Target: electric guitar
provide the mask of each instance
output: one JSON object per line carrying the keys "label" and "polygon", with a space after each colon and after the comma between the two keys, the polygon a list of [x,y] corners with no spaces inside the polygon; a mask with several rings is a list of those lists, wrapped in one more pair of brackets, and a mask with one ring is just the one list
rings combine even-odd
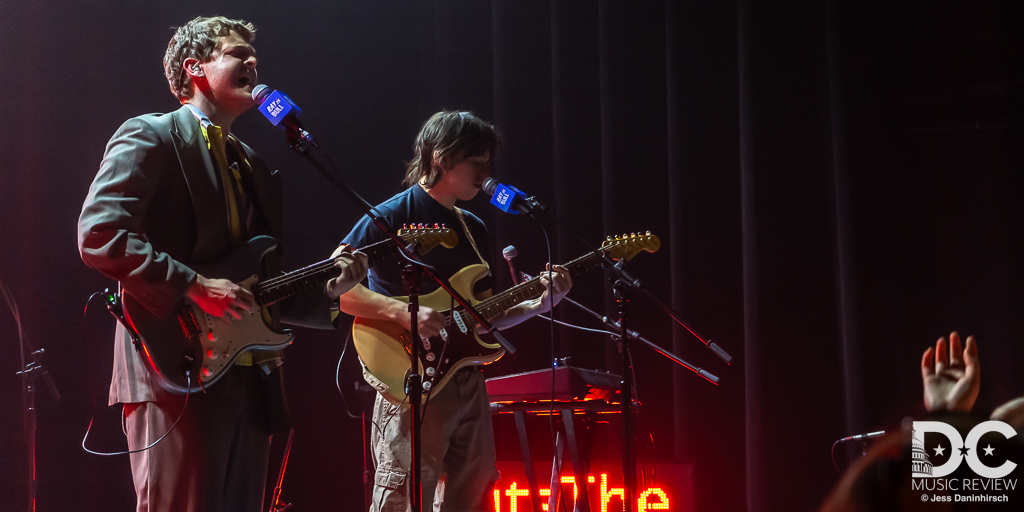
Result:
{"label": "electric guitar", "polygon": [[[462,307],[451,308],[452,300],[443,288],[419,297],[420,305],[430,307],[446,316],[446,325],[437,337],[421,338],[419,372],[423,379],[424,401],[445,385],[456,370],[466,366],[488,364],[497,360],[505,353],[497,343],[486,343],[477,335],[477,321]],[[353,324],[353,342],[366,370],[378,382],[370,382],[380,394],[393,404],[402,404],[406,398],[405,387],[406,376],[410,373],[410,333],[396,322],[356,318]],[[478,301],[473,298],[472,290],[477,281],[488,273],[487,266],[476,264],[462,269],[449,279],[453,288],[466,298],[488,322],[524,301],[541,297],[546,289],[537,276],[492,297]],[[660,248],[660,240],[648,232],[607,239],[599,249],[563,265],[573,276],[602,265],[602,254],[616,260],[628,260],[643,251],[654,252]],[[409,297],[394,297],[407,303]]]}
{"label": "electric guitar", "polygon": [[[164,389],[177,393],[195,392],[215,383],[241,354],[251,351],[280,349],[289,345],[295,337],[291,330],[279,328],[275,303],[325,283],[341,274],[333,258],[275,277],[265,278],[266,257],[277,249],[277,241],[269,236],[257,236],[212,265],[196,265],[195,270],[204,276],[228,279],[252,292],[258,308],[229,323],[204,311],[187,298],[182,299],[164,319],[153,314],[129,293],[122,294],[124,324],[150,373]],[[450,249],[458,243],[457,234],[448,228],[424,228],[422,224],[417,228],[399,230],[397,237],[407,244],[414,243],[418,254],[425,254],[439,244]],[[368,258],[370,265],[388,257],[397,255],[400,249],[393,240],[385,240],[360,249]]]}

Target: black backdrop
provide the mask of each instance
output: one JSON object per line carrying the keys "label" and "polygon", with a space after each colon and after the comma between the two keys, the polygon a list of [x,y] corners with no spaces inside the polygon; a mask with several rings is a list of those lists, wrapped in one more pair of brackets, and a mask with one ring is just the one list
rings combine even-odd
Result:
{"label": "black backdrop", "polygon": [[[170,28],[198,15],[224,14],[256,23],[260,81],[285,91],[305,109],[304,121],[328,149],[350,183],[373,202],[395,193],[418,125],[440,108],[469,109],[500,126],[508,142],[497,163],[498,177],[536,195],[587,239],[649,229],[663,240],[660,252],[638,256],[630,268],[697,328],[736,356],[728,367],[641,299],[633,300],[634,318],[644,334],[721,377],[716,388],[643,348],[635,354],[645,440],[642,457],[695,463],[699,511],[813,509],[836,478],[828,452],[833,439],[852,433],[894,427],[905,414],[921,411],[918,360],[927,343],[955,328],[978,336],[984,369],[979,411],[1021,393],[1022,281],[1021,166],[1024,57],[1020,36],[1024,7],[1016,1],[937,2],[563,1],[236,2],[79,2],[4,0],[0,6],[0,278],[18,299],[25,333],[49,352],[46,361],[64,399],[39,398],[39,510],[129,509],[133,500],[127,459],[89,456],[78,446],[92,409],[89,371],[102,402],[109,371],[111,323],[98,308],[89,312],[82,335],[82,309],[89,294],[111,284],[79,262],[75,244],[75,221],[109,135],[129,116],[175,109],[159,66]],[[361,499],[360,422],[346,416],[332,380],[344,336],[303,330],[287,354],[288,387],[298,434],[284,494],[302,510],[353,510]],[[282,136],[252,112],[236,122],[235,131],[283,173],[287,204],[286,265],[293,268],[324,258],[357,218],[356,211],[283,144]],[[0,388],[3,396],[0,509],[26,509],[17,329],[7,311],[0,313]],[[493,254],[509,243],[520,248],[522,269],[535,272],[546,258],[541,230],[527,219],[499,215],[480,198],[468,206],[491,226]],[[510,331],[524,354],[489,367],[491,375],[542,367],[549,354],[545,326],[536,320]],[[559,331],[556,351],[580,366],[616,370],[614,349],[598,336]],[[100,406],[92,447],[112,450],[121,445],[117,411]],[[606,285],[597,273],[577,279],[572,296],[596,308],[607,307]],[[585,251],[565,230],[551,226],[554,260],[566,261]],[[499,270],[499,289],[509,281]]]}

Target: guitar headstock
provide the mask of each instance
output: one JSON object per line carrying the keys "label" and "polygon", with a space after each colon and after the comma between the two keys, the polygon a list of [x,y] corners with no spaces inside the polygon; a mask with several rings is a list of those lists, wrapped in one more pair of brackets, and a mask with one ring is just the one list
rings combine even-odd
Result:
{"label": "guitar headstock", "polygon": [[417,252],[423,256],[438,245],[441,245],[449,249],[455,247],[458,242],[458,236],[452,229],[438,226],[436,223],[432,227],[422,224],[415,224],[408,227],[404,227],[398,231],[398,236],[406,243],[417,242]]}
{"label": "guitar headstock", "polygon": [[646,234],[631,233],[616,237],[609,236],[602,244],[601,249],[608,257],[617,260],[624,260],[628,261],[641,252],[646,251],[652,253],[657,251],[660,247],[660,242],[659,238],[648,231]]}

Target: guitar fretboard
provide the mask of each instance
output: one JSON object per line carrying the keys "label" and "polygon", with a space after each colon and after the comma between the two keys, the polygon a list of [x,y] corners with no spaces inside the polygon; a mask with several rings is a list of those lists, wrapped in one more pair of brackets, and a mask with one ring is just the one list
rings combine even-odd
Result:
{"label": "guitar fretboard", "polygon": [[[546,288],[539,277],[534,277],[499,294],[495,295],[476,304],[475,307],[482,316],[489,321],[495,318],[524,301],[538,298],[542,296]],[[573,276],[600,266],[602,261],[602,250],[597,250],[563,265]],[[462,308],[458,308],[457,311],[466,323],[475,327],[478,323]]]}
{"label": "guitar fretboard", "polygon": [[[259,306],[266,306],[321,285],[327,281],[340,275],[341,271],[335,264],[335,260],[331,258],[256,284],[251,290]],[[368,266],[399,253],[400,249],[394,241],[389,239],[374,243],[359,250],[368,256]],[[415,232],[398,236],[404,243],[408,243],[417,238]]]}

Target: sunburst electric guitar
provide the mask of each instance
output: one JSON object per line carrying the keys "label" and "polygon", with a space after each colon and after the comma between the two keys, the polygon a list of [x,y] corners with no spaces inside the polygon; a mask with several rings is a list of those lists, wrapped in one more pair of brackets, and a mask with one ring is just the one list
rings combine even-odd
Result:
{"label": "sunburst electric guitar", "polygon": [[[446,316],[446,326],[437,337],[421,338],[419,373],[423,377],[424,399],[444,386],[456,370],[465,366],[487,364],[497,361],[505,352],[498,344],[485,342],[476,334],[477,321],[462,307],[451,308],[451,299],[443,289],[419,297],[421,305],[430,307]],[[400,325],[391,321],[356,318],[353,325],[353,342],[367,371],[379,382],[373,383],[378,392],[393,404],[402,404],[406,398],[405,387],[406,376],[410,373],[410,333]],[[484,265],[476,264],[464,268],[449,279],[455,290],[468,300],[488,322],[524,301],[539,298],[546,290],[539,278],[533,278],[492,297],[479,301],[473,299],[473,285],[489,271]],[[659,238],[649,233],[608,238],[598,250],[563,265],[573,275],[601,266],[603,254],[615,260],[628,260],[642,251],[655,252],[660,248]],[[408,296],[394,298],[408,302]]]}
{"label": "sunburst electric guitar", "polygon": [[[267,236],[257,236],[233,251],[213,265],[194,267],[203,276],[228,279],[251,291],[259,308],[230,323],[205,312],[185,297],[164,318],[154,315],[129,293],[123,294],[123,310],[125,323],[145,364],[158,383],[166,390],[177,393],[194,392],[215,383],[240,355],[248,351],[282,349],[292,342],[294,335],[291,331],[277,326],[274,304],[296,294],[324,284],[341,273],[333,258],[291,272],[268,278],[264,275],[264,259],[277,248],[277,241]],[[397,236],[406,244],[414,243],[418,253],[425,254],[438,245],[450,248],[457,244],[458,236],[449,228],[423,228],[421,224],[419,229],[401,229]],[[370,264],[397,254],[400,249],[393,240],[385,240],[360,249],[368,257]]]}

